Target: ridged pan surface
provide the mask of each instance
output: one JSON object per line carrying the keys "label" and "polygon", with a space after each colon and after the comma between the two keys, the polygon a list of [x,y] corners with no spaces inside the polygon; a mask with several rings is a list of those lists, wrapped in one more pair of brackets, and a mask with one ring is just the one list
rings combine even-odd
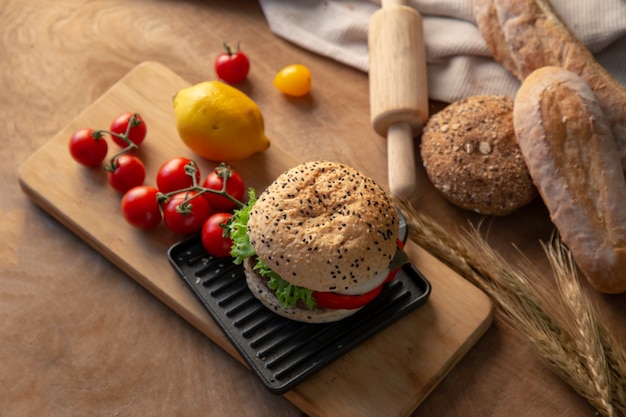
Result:
{"label": "ridged pan surface", "polygon": [[[175,269],[249,365],[258,375],[269,390],[276,394],[281,394],[291,389],[301,381],[428,300],[431,289],[430,283],[412,264],[405,264],[393,280],[386,284],[379,296],[371,303],[350,317],[337,322],[325,324],[314,324],[302,323],[278,316],[260,303],[247,287],[242,266],[233,264],[230,258],[214,258],[203,249],[199,233],[175,244],[168,250],[168,258]],[[406,226],[401,216],[401,240],[406,240]]]}

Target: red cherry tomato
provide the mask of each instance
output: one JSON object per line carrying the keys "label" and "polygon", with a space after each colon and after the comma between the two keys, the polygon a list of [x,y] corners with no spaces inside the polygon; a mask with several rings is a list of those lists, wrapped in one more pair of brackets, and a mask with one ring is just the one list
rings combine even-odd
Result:
{"label": "red cherry tomato", "polygon": [[[240,174],[233,169],[224,165],[220,165],[213,170],[204,180],[202,186],[214,190],[222,190],[224,182],[224,177],[226,177],[226,192],[237,200],[242,202],[246,193],[245,184]],[[238,207],[236,203],[223,196],[206,191],[203,195],[213,210],[224,212],[228,212]]]}
{"label": "red cherry tomato", "polygon": [[128,154],[123,154],[113,160],[113,169],[107,172],[109,184],[116,190],[122,193],[126,192],[132,188],[143,184],[146,174],[144,165],[138,157]]}
{"label": "red cherry tomato", "polygon": [[121,211],[126,221],[133,226],[145,230],[154,228],[161,222],[162,216],[157,198],[158,190],[151,186],[142,185],[134,187],[125,193],[121,201]]}
{"label": "red cherry tomato", "polygon": [[70,153],[73,159],[84,166],[91,167],[96,167],[101,165],[108,151],[108,146],[106,141],[102,135],[94,135],[94,129],[81,129],[74,133],[71,138],[69,144]]}
{"label": "red cherry tomato", "polygon": [[163,208],[163,218],[165,223],[172,232],[185,235],[200,231],[210,214],[210,208],[205,199],[199,196],[183,204],[186,198],[195,196],[196,192],[182,192],[174,195],[166,202]]}
{"label": "red cherry tomato", "polygon": [[356,309],[364,306],[373,300],[382,290],[382,283],[381,285],[366,293],[361,295],[348,295],[338,294],[331,292],[322,292],[314,291],[313,294],[317,305],[324,308],[333,309]]}
{"label": "red cherry tomato", "polygon": [[203,225],[201,236],[202,244],[209,254],[216,257],[229,257],[231,248],[233,243],[231,239],[224,233],[225,231],[221,226],[225,224],[233,215],[229,213],[217,212],[219,213],[212,214]]}
{"label": "red cherry tomato", "polygon": [[[147,128],[146,124],[142,118],[138,113],[127,112],[120,115],[112,122],[109,130],[114,133],[120,135],[127,135],[128,139],[136,145],[139,146],[145,138],[147,133]],[[121,147],[125,147],[129,145],[122,139],[116,135],[111,135],[113,141]]]}
{"label": "red cherry tomato", "polygon": [[250,66],[249,60],[247,56],[239,50],[239,45],[236,51],[234,51],[226,44],[224,44],[226,51],[217,56],[214,66],[217,76],[227,83],[232,84],[238,83],[246,79]]}
{"label": "red cherry tomato", "polygon": [[158,189],[163,193],[168,193],[187,188],[193,186],[193,179],[187,172],[186,168],[188,164],[193,164],[195,167],[195,173],[196,183],[200,183],[201,174],[199,169],[194,161],[183,157],[177,157],[165,162],[158,171],[156,180]]}

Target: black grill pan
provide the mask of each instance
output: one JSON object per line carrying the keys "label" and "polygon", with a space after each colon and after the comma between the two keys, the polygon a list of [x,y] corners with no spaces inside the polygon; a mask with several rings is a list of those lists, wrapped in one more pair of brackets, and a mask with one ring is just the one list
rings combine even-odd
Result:
{"label": "black grill pan", "polygon": [[[199,233],[173,245],[168,251],[168,258],[175,269],[249,365],[258,375],[269,390],[276,394],[283,394],[307,377],[425,302],[430,295],[431,285],[411,263],[404,265],[393,281],[389,282],[374,301],[353,315],[338,322],[323,324],[311,324],[294,321],[275,314],[261,304],[252,294],[247,287],[242,265],[234,265],[230,259],[212,257],[203,248]],[[401,239],[406,241],[406,225],[401,220]]]}

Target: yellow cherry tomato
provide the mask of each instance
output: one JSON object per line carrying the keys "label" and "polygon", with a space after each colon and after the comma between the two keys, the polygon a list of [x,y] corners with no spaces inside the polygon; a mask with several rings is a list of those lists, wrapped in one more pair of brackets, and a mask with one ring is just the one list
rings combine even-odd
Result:
{"label": "yellow cherry tomato", "polygon": [[310,70],[306,66],[299,64],[294,64],[286,67],[279,71],[274,80],[274,84],[276,88],[286,95],[298,97],[303,96],[309,93],[311,89],[311,75]]}

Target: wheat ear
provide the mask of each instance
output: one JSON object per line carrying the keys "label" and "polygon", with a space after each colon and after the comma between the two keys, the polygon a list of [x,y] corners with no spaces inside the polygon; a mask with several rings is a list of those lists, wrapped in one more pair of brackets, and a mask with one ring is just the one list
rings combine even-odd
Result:
{"label": "wheat ear", "polygon": [[544,249],[553,270],[558,290],[556,296],[545,282],[545,277],[526,259],[517,267],[512,266],[490,247],[480,234],[478,228],[473,227],[458,239],[454,239],[433,220],[417,210],[407,201],[397,201],[398,205],[405,215],[409,229],[409,237],[462,276],[484,291],[493,301],[498,315],[521,335],[546,366],[592,404],[601,416],[608,417],[625,416],[626,355],[609,331],[597,318],[597,314],[588,296],[580,286],[574,262],[566,248],[555,238],[551,246],[544,245]]}

